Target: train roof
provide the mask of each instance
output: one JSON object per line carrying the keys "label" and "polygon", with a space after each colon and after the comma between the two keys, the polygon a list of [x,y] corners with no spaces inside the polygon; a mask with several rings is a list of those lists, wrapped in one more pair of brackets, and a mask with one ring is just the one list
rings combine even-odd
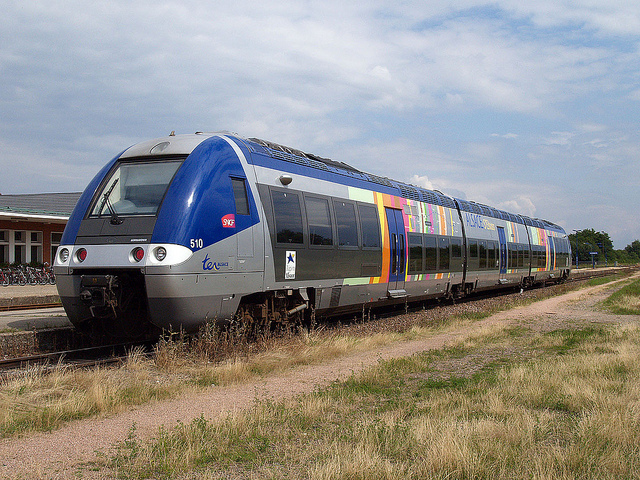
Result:
{"label": "train roof", "polygon": [[461,210],[495,218],[536,227],[554,230],[565,233],[561,227],[548,221],[515,214],[474,202],[450,197],[438,191],[425,189],[420,187],[367,173],[343,162],[339,162],[268,141],[256,138],[248,138],[243,141],[252,143],[254,147],[259,146],[264,153],[274,158],[285,161],[370,182],[376,184],[398,189],[402,197],[410,199],[452,208],[456,208],[456,203]]}

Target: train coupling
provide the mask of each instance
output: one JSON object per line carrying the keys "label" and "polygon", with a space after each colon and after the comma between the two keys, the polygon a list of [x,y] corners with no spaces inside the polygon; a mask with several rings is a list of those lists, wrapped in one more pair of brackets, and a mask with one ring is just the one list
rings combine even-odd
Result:
{"label": "train coupling", "polygon": [[97,316],[94,310],[97,307],[109,307],[115,311],[117,304],[117,296],[115,291],[119,286],[118,277],[113,275],[82,275],[80,286],[80,299],[85,305],[89,306],[93,316]]}

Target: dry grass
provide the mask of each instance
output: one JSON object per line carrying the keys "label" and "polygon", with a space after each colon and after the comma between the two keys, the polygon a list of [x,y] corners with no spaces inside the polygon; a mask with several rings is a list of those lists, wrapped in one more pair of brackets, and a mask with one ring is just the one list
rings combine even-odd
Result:
{"label": "dry grass", "polygon": [[[0,437],[19,435],[33,431],[44,431],[58,428],[69,420],[114,413],[133,405],[175,396],[181,393],[214,385],[225,385],[247,381],[272,372],[284,371],[299,365],[317,364],[349,353],[369,350],[401,340],[415,339],[477,320],[488,307],[492,311],[504,308],[527,301],[526,295],[508,301],[503,298],[455,306],[452,311],[448,309],[434,309],[425,315],[417,314],[404,315],[395,319],[360,324],[330,331],[325,330],[275,337],[257,337],[251,332],[244,332],[240,326],[221,332],[210,326],[204,329],[196,340],[179,335],[167,337],[157,345],[154,356],[150,358],[135,350],[120,367],[77,370],[60,365],[52,369],[33,368],[11,379],[0,382]],[[552,295],[555,289],[531,291],[531,299]],[[464,316],[460,319],[451,319],[453,314]]]}
{"label": "dry grass", "polygon": [[[110,464],[125,478],[287,478],[346,479],[502,478],[571,479],[638,478],[640,472],[640,330],[637,326],[610,328],[599,327],[538,333],[524,329],[494,328],[440,352],[431,352],[385,363],[322,392],[276,403],[260,401],[253,410],[211,422],[203,418],[169,431],[162,429],[156,439],[147,443],[130,438]],[[512,356],[514,346],[520,352],[519,361]],[[460,365],[467,363],[474,367],[461,372]]]}
{"label": "dry grass", "polygon": [[151,358],[138,349],[131,352],[125,362],[119,367],[80,369],[59,365],[52,367],[34,367],[15,375],[11,379],[0,382],[0,437],[19,435],[33,431],[46,431],[58,428],[69,420],[119,412],[130,406],[172,397],[193,390],[215,385],[226,385],[244,382],[274,372],[284,371],[299,365],[316,364],[345,354],[372,349],[399,339],[401,335],[393,333],[358,337],[320,332],[249,340],[240,333],[221,333],[210,326],[197,338],[189,339],[179,334],[166,337],[157,344]]}

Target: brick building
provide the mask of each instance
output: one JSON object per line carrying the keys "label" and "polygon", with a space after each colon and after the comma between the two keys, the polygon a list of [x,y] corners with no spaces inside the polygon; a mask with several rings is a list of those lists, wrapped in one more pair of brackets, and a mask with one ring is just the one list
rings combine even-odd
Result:
{"label": "brick building", "polygon": [[11,263],[27,263],[34,262],[51,264],[60,241],[64,228],[73,209],[81,194],[82,193],[61,193],[10,195],[0,195],[0,264]]}

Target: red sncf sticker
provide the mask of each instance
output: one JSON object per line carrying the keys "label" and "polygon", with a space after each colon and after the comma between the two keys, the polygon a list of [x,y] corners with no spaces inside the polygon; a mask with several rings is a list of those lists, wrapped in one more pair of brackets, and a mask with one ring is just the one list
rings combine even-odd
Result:
{"label": "red sncf sticker", "polygon": [[228,214],[223,217],[222,218],[222,226],[225,228],[235,228],[235,215],[233,214]]}

